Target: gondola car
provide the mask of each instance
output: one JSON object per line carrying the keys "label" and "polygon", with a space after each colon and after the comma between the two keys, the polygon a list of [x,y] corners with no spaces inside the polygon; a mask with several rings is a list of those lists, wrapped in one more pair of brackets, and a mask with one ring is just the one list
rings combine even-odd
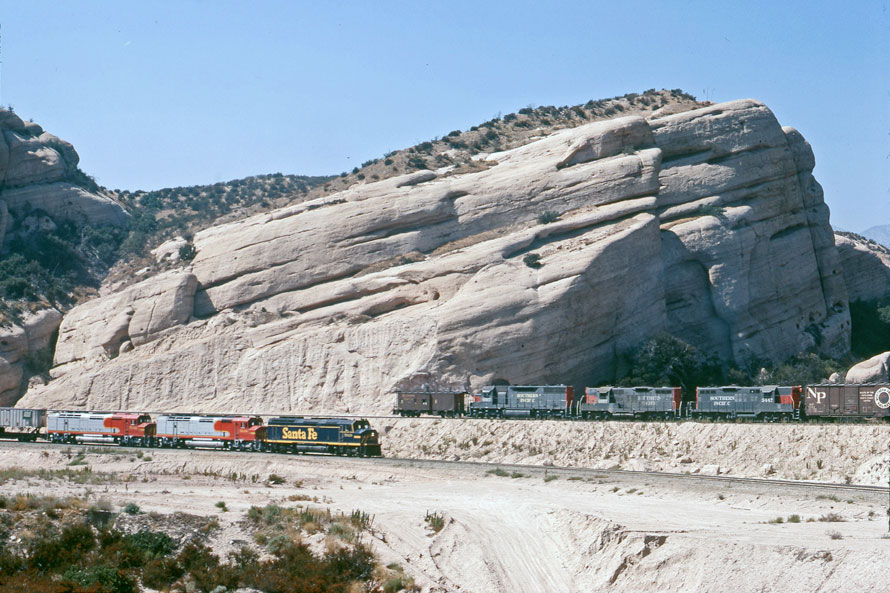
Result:
{"label": "gondola car", "polygon": [[856,419],[863,418],[874,418],[890,420],[890,384],[818,384],[806,386],[805,405],[806,416],[812,418]]}
{"label": "gondola car", "polygon": [[482,388],[470,403],[468,415],[476,417],[569,417],[573,415],[574,393],[572,386],[560,385],[526,386],[514,386],[495,385]]}
{"label": "gondola car", "polygon": [[747,418],[765,421],[784,421],[800,418],[801,396],[801,386],[755,386],[751,387],[725,386],[721,387],[699,387],[696,391],[695,407],[690,411],[693,418],[705,417],[723,419]]}
{"label": "gondola car", "polygon": [[151,446],[156,427],[149,414],[131,413],[117,413],[78,411],[48,411],[46,417],[46,435],[51,442],[67,442],[112,443],[130,446]]}
{"label": "gondola car", "polygon": [[378,432],[371,428],[367,420],[363,419],[358,420],[341,418],[309,418],[298,416],[271,417],[266,427],[264,450],[283,453],[318,452],[355,456],[382,456]]}
{"label": "gondola car", "polygon": [[215,447],[236,450],[259,450],[265,434],[265,427],[261,418],[256,416],[212,416],[181,414],[162,414],[157,417],[157,445],[163,447]]}
{"label": "gondola car", "polygon": [[392,413],[404,416],[415,417],[425,414],[436,415],[443,417],[457,417],[465,414],[465,400],[466,392],[462,391],[396,391],[396,403]]}
{"label": "gondola car", "polygon": [[678,387],[607,387],[585,388],[585,395],[578,401],[576,414],[584,419],[634,418],[643,419],[679,419],[682,414],[682,389]]}

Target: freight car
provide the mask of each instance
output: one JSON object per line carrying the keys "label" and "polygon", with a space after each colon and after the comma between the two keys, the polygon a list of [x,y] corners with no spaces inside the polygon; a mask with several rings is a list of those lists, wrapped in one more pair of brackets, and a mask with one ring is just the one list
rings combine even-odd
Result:
{"label": "freight car", "polygon": [[259,450],[265,434],[265,427],[261,418],[257,416],[217,416],[162,414],[157,417],[157,444],[161,447],[216,447],[235,450]]}
{"label": "freight car", "polygon": [[405,417],[416,417],[424,414],[437,415],[441,417],[450,417],[463,416],[465,412],[465,402],[466,392],[462,391],[396,391],[396,402],[392,412]]}
{"label": "freight car", "polygon": [[474,417],[572,417],[574,408],[574,392],[572,386],[560,385],[530,386],[512,386],[496,385],[483,388],[480,393],[475,395],[469,406],[468,415]]}
{"label": "freight car", "polygon": [[39,435],[39,431],[46,426],[46,410],[38,409],[0,408],[0,439],[13,439],[21,441],[35,441]]}
{"label": "freight car", "polygon": [[68,442],[111,443],[132,446],[151,446],[155,432],[156,425],[148,414],[95,412],[83,411],[49,411],[46,415],[46,436],[52,442]]}
{"label": "freight car", "polygon": [[806,386],[805,405],[805,410],[807,418],[848,419],[876,418],[890,420],[890,384],[819,384]]}
{"label": "freight car", "polygon": [[608,386],[595,388],[586,387],[584,396],[576,403],[575,415],[583,419],[609,419],[615,417],[646,419],[679,419],[682,415],[682,389],[678,387],[617,387]]}
{"label": "freight car", "polygon": [[757,386],[753,387],[725,386],[723,387],[697,387],[695,404],[690,413],[693,418],[712,418],[725,419],[748,418],[770,422],[800,419],[801,386]]}
{"label": "freight car", "polygon": [[381,448],[377,431],[371,428],[367,420],[355,420],[340,418],[308,418],[297,416],[271,418],[266,427],[263,450],[282,453],[321,452],[351,456],[382,456]]}

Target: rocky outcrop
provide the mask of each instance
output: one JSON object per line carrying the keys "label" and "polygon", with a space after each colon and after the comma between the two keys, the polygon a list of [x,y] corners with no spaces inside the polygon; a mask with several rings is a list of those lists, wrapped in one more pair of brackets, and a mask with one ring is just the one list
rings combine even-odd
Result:
{"label": "rocky outcrop", "polygon": [[[26,375],[27,358],[48,349],[52,346],[52,339],[62,319],[62,313],[51,307],[25,316],[20,323],[0,330],[0,406],[13,405],[22,393],[24,379]],[[44,358],[49,358],[49,352],[42,353]]]}
{"label": "rocky outcrop", "polygon": [[875,383],[880,382],[884,383],[890,380],[890,373],[887,372],[890,367],[890,352],[884,352],[857,364],[851,368],[846,374],[845,379],[845,383]]}
{"label": "rocky outcrop", "polygon": [[0,230],[0,237],[6,233],[11,224],[35,210],[42,210],[57,222],[68,220],[81,224],[126,226],[130,217],[120,205],[108,197],[85,189],[75,182],[78,171],[79,157],[71,144],[43,131],[40,126],[32,122],[24,122],[13,112],[0,109],[0,199],[14,216]]}
{"label": "rocky outcrop", "polygon": [[[6,257],[12,239],[30,239],[56,230],[63,221],[71,221],[79,225],[100,226],[104,225],[125,226],[130,218],[121,206],[106,196],[84,189],[78,182],[83,175],[77,167],[79,158],[72,145],[44,131],[38,124],[23,121],[13,112],[0,108],[0,250]],[[0,330],[0,405],[10,405],[21,395],[28,368],[36,364],[25,365],[28,357],[47,358],[43,350],[52,346],[52,338],[61,321],[62,313],[54,307],[34,311],[35,304],[31,302],[20,320],[14,315],[2,320],[5,324]]]}
{"label": "rocky outcrop", "polygon": [[849,301],[882,301],[890,299],[890,249],[870,240],[848,233],[836,233],[835,239],[843,273],[849,296]]}
{"label": "rocky outcrop", "polygon": [[708,353],[739,363],[766,358],[779,360],[807,348],[833,354],[848,352],[850,330],[846,291],[821,192],[812,175],[813,153],[797,131],[781,127],[766,106],[747,99],[649,120],[626,117],[565,130],[512,150],[484,156],[487,166],[426,171],[357,186],[333,195],[203,231],[194,238],[196,255],[187,272],[148,281],[76,308],[62,323],[51,384],[28,392],[21,405],[57,405],[114,408],[271,411],[379,411],[388,408],[394,388],[472,388],[501,378],[514,383],[568,382],[578,387],[614,379],[630,350],[653,335],[668,330]]}

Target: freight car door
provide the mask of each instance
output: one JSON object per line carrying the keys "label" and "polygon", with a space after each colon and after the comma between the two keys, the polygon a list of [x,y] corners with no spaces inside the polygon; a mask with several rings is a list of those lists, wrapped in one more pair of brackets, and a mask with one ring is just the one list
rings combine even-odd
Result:
{"label": "freight car door", "polygon": [[842,387],[843,395],[843,415],[859,415],[859,387],[856,385],[846,385]]}

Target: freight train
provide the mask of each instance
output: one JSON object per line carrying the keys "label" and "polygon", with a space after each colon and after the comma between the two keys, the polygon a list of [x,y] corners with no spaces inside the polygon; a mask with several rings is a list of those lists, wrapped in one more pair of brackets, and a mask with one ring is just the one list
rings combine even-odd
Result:
{"label": "freight train", "polygon": [[436,397],[424,397],[422,392],[397,392],[394,413],[409,417],[427,413],[441,416],[563,418],[606,420],[619,418],[636,419],[706,419],[725,420],[746,419],[765,422],[810,420],[814,419],[837,420],[890,419],[890,384],[816,384],[805,386],[726,386],[697,388],[694,400],[684,401],[680,387],[589,387],[576,396],[572,387],[563,385],[529,386],[488,385],[472,396],[464,392],[436,392]]}
{"label": "freight train", "polygon": [[240,451],[260,451],[284,453],[314,452],[350,456],[382,456],[379,433],[364,419],[328,418],[308,418],[300,416],[271,417],[266,424],[260,416],[239,415],[160,414],[154,419],[148,413],[72,411],[34,409],[0,408],[0,438],[28,441],[44,439],[54,443],[89,443],[144,447],[179,448],[215,448]]}

